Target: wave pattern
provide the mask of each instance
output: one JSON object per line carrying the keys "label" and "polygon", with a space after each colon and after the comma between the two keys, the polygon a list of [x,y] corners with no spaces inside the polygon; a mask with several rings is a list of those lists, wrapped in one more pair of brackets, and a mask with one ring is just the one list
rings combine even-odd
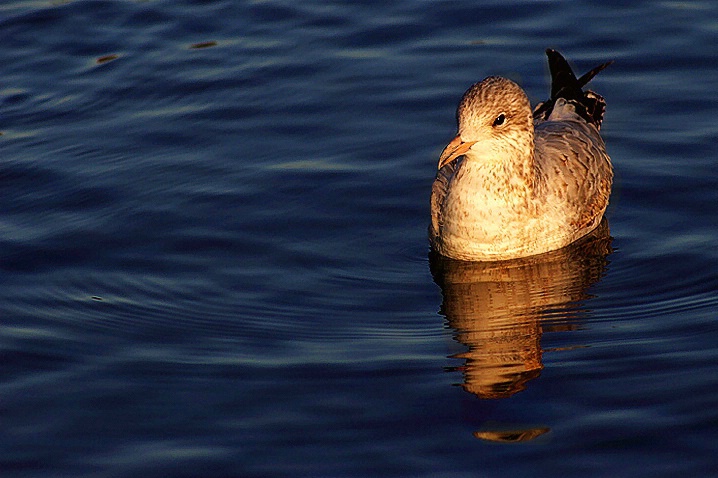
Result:
{"label": "wave pattern", "polygon": [[[0,464],[4,476],[442,476],[546,473],[562,475],[705,476],[715,471],[718,278],[717,182],[715,172],[716,53],[715,4],[706,1],[603,6],[561,2],[360,2],[218,1],[142,2],[95,0],[60,2],[5,1],[0,8],[0,145],[4,156],[0,164],[0,415],[5,435]],[[580,250],[497,268],[440,263],[427,254],[428,196],[440,148],[454,133],[454,109],[465,88],[489,74],[500,74],[521,82],[535,103],[548,93],[544,48],[559,48],[579,69],[611,59],[616,61],[593,85],[609,102],[603,132],[616,168],[616,182],[608,215],[611,236]],[[485,442],[526,442],[519,447],[483,446]]]}

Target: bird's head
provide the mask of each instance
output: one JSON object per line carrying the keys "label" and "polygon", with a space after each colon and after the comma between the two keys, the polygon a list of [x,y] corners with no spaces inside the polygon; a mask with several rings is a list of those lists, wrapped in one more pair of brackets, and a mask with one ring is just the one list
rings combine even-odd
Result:
{"label": "bird's head", "polygon": [[499,160],[503,157],[511,157],[511,150],[530,151],[533,143],[533,119],[529,100],[520,86],[512,81],[501,77],[491,76],[472,86],[466,91],[457,109],[458,134],[446,147],[441,154],[438,169],[463,155],[484,160]]}

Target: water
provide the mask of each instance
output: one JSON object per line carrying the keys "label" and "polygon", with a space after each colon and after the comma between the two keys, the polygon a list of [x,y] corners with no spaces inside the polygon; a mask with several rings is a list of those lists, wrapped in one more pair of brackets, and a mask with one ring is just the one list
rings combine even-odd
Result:
{"label": "water", "polygon": [[[651,2],[595,5],[582,2],[404,2],[392,3],[178,1],[10,1],[0,5],[0,146],[0,312],[0,418],[3,430],[0,463],[3,477],[244,476],[716,476],[718,425],[718,247],[715,94],[718,84],[718,8],[711,2]],[[426,234],[429,192],[439,152],[454,132],[454,109],[465,88],[489,73],[519,80],[535,103],[548,93],[545,47],[559,48],[581,73],[608,58],[617,61],[591,84],[609,102],[603,133],[617,171],[604,235],[547,257],[502,266],[462,265],[429,257]]]}

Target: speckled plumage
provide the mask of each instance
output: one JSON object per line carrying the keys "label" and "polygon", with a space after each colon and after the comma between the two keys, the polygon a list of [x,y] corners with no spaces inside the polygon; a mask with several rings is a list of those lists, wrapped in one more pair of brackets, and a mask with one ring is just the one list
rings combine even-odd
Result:
{"label": "speckled plumage", "polygon": [[516,83],[502,77],[489,77],[467,89],[457,109],[458,134],[442,153],[431,197],[432,221],[429,230],[431,246],[442,255],[461,260],[503,260],[539,254],[564,247],[590,232],[599,224],[608,204],[613,175],[611,163],[599,132],[605,106],[603,97],[581,88],[609,63],[602,64],[577,80],[562,55],[547,49],[552,76],[552,93],[550,99],[538,105],[532,114],[528,98]]}

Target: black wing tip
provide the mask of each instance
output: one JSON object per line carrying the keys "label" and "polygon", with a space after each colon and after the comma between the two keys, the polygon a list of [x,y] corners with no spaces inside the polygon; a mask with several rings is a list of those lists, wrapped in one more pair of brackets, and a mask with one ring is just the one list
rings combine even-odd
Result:
{"label": "black wing tip", "polygon": [[576,112],[588,122],[600,128],[605,110],[605,100],[599,95],[589,90],[583,92],[583,87],[600,72],[615,62],[612,60],[598,65],[580,77],[576,77],[568,62],[561,53],[554,49],[548,47],[545,51],[548,58],[549,68],[552,77],[550,99],[540,104],[534,112],[534,118],[545,120],[550,115],[556,100],[562,97],[576,107]]}

